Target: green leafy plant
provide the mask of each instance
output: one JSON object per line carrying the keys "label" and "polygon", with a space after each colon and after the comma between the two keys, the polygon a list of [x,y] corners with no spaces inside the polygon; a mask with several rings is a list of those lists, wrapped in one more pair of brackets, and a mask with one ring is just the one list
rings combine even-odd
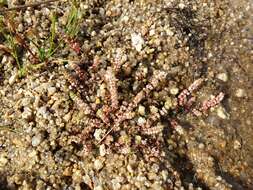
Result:
{"label": "green leafy plant", "polygon": [[[33,44],[34,44],[38,51],[37,50],[39,60],[42,62],[46,61],[55,54],[56,50],[58,49],[59,45],[57,46],[55,42],[56,34],[56,21],[57,19],[54,13],[53,15],[52,13],[51,20],[50,34],[49,38],[42,43],[42,45],[40,45],[33,40],[30,39]],[[49,42],[49,47],[47,47],[47,45]]]}
{"label": "green leafy plant", "polygon": [[79,21],[79,17],[80,15],[79,10],[77,4],[77,2],[73,0],[72,3],[70,12],[67,18],[67,22],[65,30],[66,35],[71,38],[72,38],[72,39],[76,37],[78,33],[80,28]]}
{"label": "green leafy plant", "polygon": [[5,28],[4,19],[3,17],[0,17],[0,32],[3,37],[4,37],[7,47],[5,48],[9,50],[8,51],[15,60],[16,63],[18,67],[19,77],[23,77],[25,74],[25,69],[21,63],[19,58],[18,47],[18,43],[15,38],[13,33],[11,31],[10,32],[6,26]]}

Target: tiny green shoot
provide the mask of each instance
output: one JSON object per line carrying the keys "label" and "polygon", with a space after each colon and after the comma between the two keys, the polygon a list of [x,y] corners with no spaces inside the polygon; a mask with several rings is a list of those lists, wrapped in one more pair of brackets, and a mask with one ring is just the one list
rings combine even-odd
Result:
{"label": "tiny green shoot", "polygon": [[24,76],[25,74],[25,70],[21,64],[19,59],[18,52],[18,47],[14,37],[12,33],[8,31],[5,31],[4,28],[4,24],[3,17],[0,17],[0,32],[3,36],[6,41],[7,44],[9,49],[11,49],[10,53],[13,58],[14,58],[16,63],[18,67],[19,73],[18,73],[20,78]]}
{"label": "tiny green shoot", "polygon": [[76,37],[79,31],[79,12],[76,1],[72,1],[72,4],[70,12],[67,18],[67,22],[65,32],[69,37],[73,39],[75,37]]}

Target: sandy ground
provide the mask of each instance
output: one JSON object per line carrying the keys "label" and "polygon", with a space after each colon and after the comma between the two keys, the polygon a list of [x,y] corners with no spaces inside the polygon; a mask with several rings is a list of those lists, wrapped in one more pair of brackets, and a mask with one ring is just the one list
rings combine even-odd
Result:
{"label": "sandy ground", "polygon": [[[67,189],[99,189],[208,189],[213,190],[232,189],[236,190],[253,189],[253,116],[252,90],[253,64],[253,2],[249,0],[219,1],[204,0],[190,1],[169,0],[159,1],[123,1],[118,0],[106,1],[62,1],[1,13],[0,52],[0,189]],[[0,10],[36,2],[30,0],[22,1],[0,1]]]}

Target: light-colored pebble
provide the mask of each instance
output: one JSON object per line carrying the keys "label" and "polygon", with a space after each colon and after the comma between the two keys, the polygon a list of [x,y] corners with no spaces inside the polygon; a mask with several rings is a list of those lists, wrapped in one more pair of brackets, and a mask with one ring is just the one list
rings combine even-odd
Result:
{"label": "light-colored pebble", "polygon": [[139,53],[142,49],[143,44],[144,46],[144,41],[140,33],[136,34],[138,33],[132,33],[131,36],[132,45]]}
{"label": "light-colored pebble", "polygon": [[222,106],[219,106],[217,109],[217,116],[221,118],[222,119],[228,119],[229,117],[229,115],[226,111]]}
{"label": "light-colored pebble", "polygon": [[177,87],[173,87],[170,89],[170,93],[173,95],[177,95],[179,93],[179,89]]}
{"label": "light-colored pebble", "polygon": [[43,118],[47,118],[49,116],[49,112],[47,110],[46,106],[44,106],[40,107],[37,111],[37,115],[41,115]]}
{"label": "light-colored pebble", "polygon": [[217,76],[217,78],[224,82],[227,82],[228,80],[228,74],[224,72],[225,73],[219,73]]}
{"label": "light-colored pebble", "polygon": [[101,185],[97,185],[99,186],[95,186],[94,189],[95,190],[104,190],[103,186]]}
{"label": "light-colored pebble", "polygon": [[112,179],[111,182],[112,182],[112,186],[113,190],[119,190],[121,187],[121,185],[117,179],[116,177],[116,179]]}
{"label": "light-colored pebble", "polygon": [[103,168],[103,163],[100,159],[96,159],[94,163],[94,169],[98,171],[99,170]]}
{"label": "light-colored pebble", "polygon": [[103,133],[103,130],[101,129],[96,129],[94,133],[94,135],[95,139],[99,141],[99,139],[100,141]]}
{"label": "light-colored pebble", "polygon": [[236,149],[236,150],[241,148],[241,144],[240,141],[236,140],[234,142],[234,149]]}
{"label": "light-colored pebble", "polygon": [[146,120],[145,118],[141,117],[139,117],[137,121],[137,123],[139,126],[143,126],[145,124]]}
{"label": "light-colored pebble", "polygon": [[143,116],[145,115],[145,107],[141,105],[139,105],[138,109],[138,113]]}
{"label": "light-colored pebble", "polygon": [[49,96],[53,95],[56,91],[56,88],[51,86],[51,87],[48,88],[48,96]]}
{"label": "light-colored pebble", "polygon": [[164,103],[164,107],[168,110],[173,106],[172,101],[170,97],[169,96],[166,100],[165,105]]}
{"label": "light-colored pebble", "polygon": [[4,156],[2,156],[4,155],[0,156],[0,165],[1,167],[6,165],[8,163],[8,159]]}
{"label": "light-colored pebble", "polygon": [[10,77],[8,82],[9,82],[10,85],[14,84],[14,83],[18,77],[18,73],[16,72],[17,73],[13,73],[11,77]]}
{"label": "light-colored pebble", "polygon": [[32,146],[36,147],[37,146],[42,142],[43,138],[42,134],[40,133],[32,137]]}
{"label": "light-colored pebble", "polygon": [[102,146],[101,144],[99,148],[100,156],[105,156],[106,154],[106,149],[104,144],[102,144]]}
{"label": "light-colored pebble", "polygon": [[23,119],[27,119],[27,120],[31,119],[33,113],[31,109],[28,107],[24,107],[24,110],[21,116],[22,116]]}
{"label": "light-colored pebble", "polygon": [[150,112],[154,114],[158,112],[158,108],[154,106],[150,106]]}
{"label": "light-colored pebble", "polygon": [[235,95],[237,97],[241,98],[246,96],[246,91],[243,89],[240,88],[236,90]]}

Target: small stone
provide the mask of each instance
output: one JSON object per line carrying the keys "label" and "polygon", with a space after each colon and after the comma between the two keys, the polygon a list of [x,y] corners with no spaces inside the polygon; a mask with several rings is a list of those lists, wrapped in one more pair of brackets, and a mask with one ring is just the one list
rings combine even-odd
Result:
{"label": "small stone", "polygon": [[1,167],[6,165],[8,162],[8,160],[5,156],[1,155],[0,160],[0,165]]}
{"label": "small stone", "polygon": [[56,88],[54,87],[50,87],[46,90],[48,90],[48,96],[49,96],[53,95],[56,91]]}
{"label": "small stone", "polygon": [[135,139],[136,144],[141,144],[141,140],[142,140],[141,136],[137,135],[136,134]]}
{"label": "small stone", "polygon": [[91,34],[92,37],[96,36],[96,31],[92,31]]}
{"label": "small stone", "polygon": [[101,186],[103,185],[97,185],[99,186],[95,186],[94,189],[95,190],[101,190],[105,189]]}
{"label": "small stone", "polygon": [[27,106],[32,103],[32,99],[30,97],[27,97],[23,98],[21,102],[22,106]]}
{"label": "small stone", "polygon": [[133,173],[134,173],[134,171],[131,165],[128,164],[127,167],[128,172]]}
{"label": "small stone", "polygon": [[41,115],[42,117],[46,119],[49,115],[49,111],[48,113],[46,106],[41,106],[43,107],[38,108],[37,113],[37,115]]}
{"label": "small stone", "polygon": [[234,143],[234,149],[236,150],[241,148],[241,143],[237,140],[235,140]]}
{"label": "small stone", "polygon": [[9,79],[9,81],[8,81],[10,85],[14,84],[14,83],[18,77],[18,73],[17,72],[13,74],[12,75]]}
{"label": "small stone", "polygon": [[96,159],[94,163],[94,169],[98,171],[99,170],[103,168],[103,162],[101,161],[102,160]]}
{"label": "small stone", "polygon": [[75,183],[81,183],[83,179],[82,177],[82,173],[81,170],[77,169],[78,170],[73,170],[73,173],[72,178]]}
{"label": "small stone", "polygon": [[142,46],[144,45],[144,41],[143,38],[142,38],[140,33],[136,34],[137,33],[132,33],[131,35],[132,47],[133,45],[135,49],[139,52],[142,50]]}
{"label": "small stone", "polygon": [[168,178],[168,171],[166,170],[162,170],[161,173],[162,176],[164,181],[166,181]]}
{"label": "small stone", "polygon": [[170,110],[168,109],[172,108],[173,104],[172,105],[172,101],[170,97],[169,96],[166,100],[165,104],[164,105],[165,109]]}
{"label": "small stone", "polygon": [[170,93],[173,95],[177,95],[179,93],[179,89],[177,87],[173,87],[170,89]]}
{"label": "small stone", "polygon": [[[93,183],[90,176],[86,174],[86,175],[83,176],[83,182],[88,185],[91,186],[92,182]],[[95,189],[95,188],[94,187],[94,189]]]}
{"label": "small stone", "polygon": [[236,90],[235,95],[237,97],[241,98],[246,96],[246,91],[243,89],[240,88]]}
{"label": "small stone", "polygon": [[198,146],[199,149],[204,149],[205,147],[206,146],[202,143],[201,142]]}
{"label": "small stone", "polygon": [[174,32],[169,28],[167,29],[166,30],[166,34],[169,36],[173,36],[174,34]]}
{"label": "small stone", "polygon": [[71,176],[72,174],[72,168],[70,167],[68,167],[64,169],[63,174],[65,176]]}
{"label": "small stone", "polygon": [[149,35],[152,36],[155,34],[155,29],[151,29],[149,32]]}
{"label": "small stone", "polygon": [[8,58],[5,54],[2,58],[2,61],[1,62],[3,65],[7,63],[8,59]]}
{"label": "small stone", "polygon": [[154,106],[150,106],[150,112],[154,114],[158,113],[158,108]]}
{"label": "small stone", "polygon": [[145,115],[145,107],[141,105],[138,107],[138,113],[143,116]]}
{"label": "small stone", "polygon": [[32,137],[32,146],[36,147],[37,146],[42,142],[43,138],[42,134],[40,133]]}
{"label": "small stone", "polygon": [[222,119],[228,119],[229,117],[229,115],[224,108],[220,106],[220,107],[217,108],[217,116],[221,118]]}
{"label": "small stone", "polygon": [[101,140],[101,138],[103,131],[102,129],[96,129],[94,135],[94,136],[97,141]]}
{"label": "small stone", "polygon": [[181,3],[180,2],[178,6],[180,9],[184,9],[185,8],[185,4]]}
{"label": "small stone", "polygon": [[99,148],[100,156],[102,156],[102,157],[106,155],[106,149],[104,144],[102,144],[102,146],[101,144]]}
{"label": "small stone", "polygon": [[24,110],[21,116],[23,117],[21,118],[28,120],[32,118],[32,114],[33,114],[32,110],[28,107],[24,107]]}
{"label": "small stone", "polygon": [[219,73],[217,76],[217,78],[224,82],[227,82],[228,80],[228,74],[226,73]]}
{"label": "small stone", "polygon": [[118,178],[114,179],[111,180],[112,184],[112,188],[115,190],[119,190],[121,187],[121,186],[120,182]]}
{"label": "small stone", "polygon": [[145,118],[141,117],[139,117],[137,121],[137,123],[139,126],[143,126],[145,124],[146,120]]}
{"label": "small stone", "polygon": [[18,24],[17,28],[18,32],[23,32],[24,30],[23,24],[21,23],[19,24]]}
{"label": "small stone", "polygon": [[71,112],[67,113],[63,118],[63,119],[65,122],[69,122],[71,118],[72,114]]}

